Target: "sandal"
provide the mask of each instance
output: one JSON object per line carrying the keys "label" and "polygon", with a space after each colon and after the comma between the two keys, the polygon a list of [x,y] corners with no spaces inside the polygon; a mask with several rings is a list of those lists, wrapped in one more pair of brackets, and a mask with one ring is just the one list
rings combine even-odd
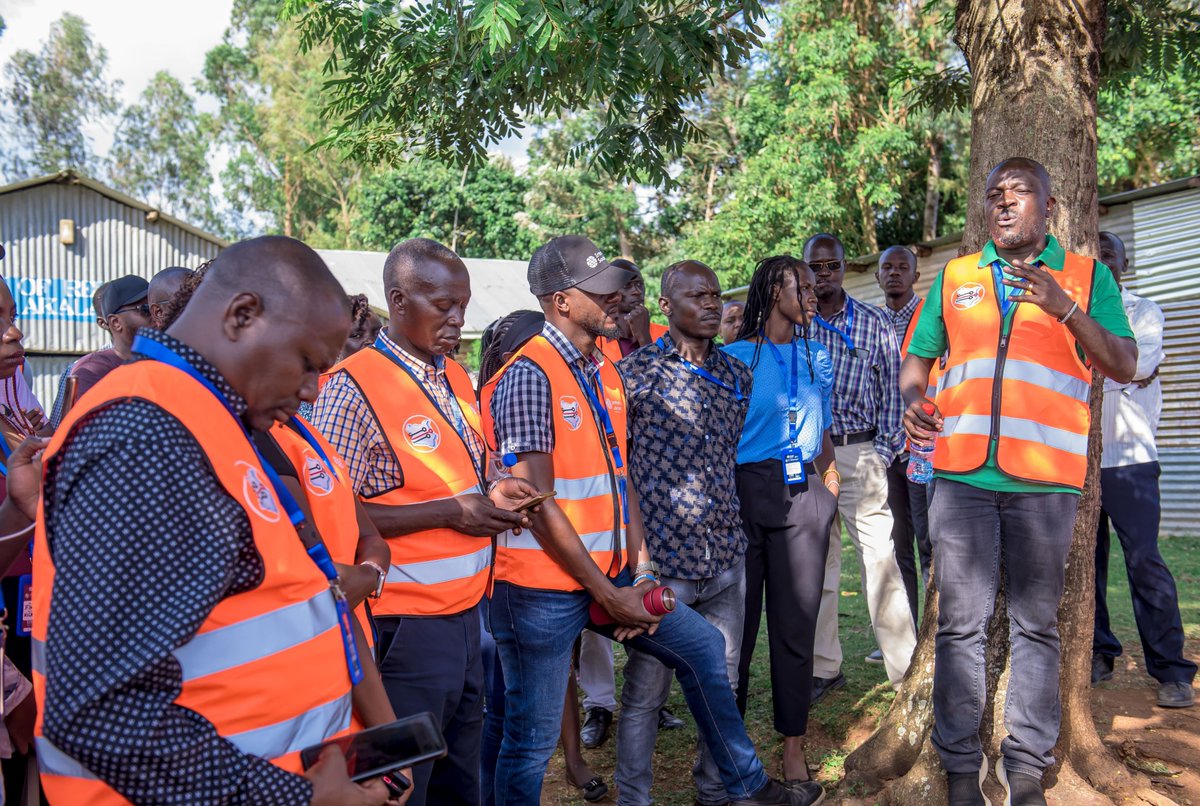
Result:
{"label": "sandal", "polygon": [[590,803],[600,801],[608,795],[609,789],[607,785],[600,776],[595,776],[583,786],[577,787],[584,791],[584,800]]}

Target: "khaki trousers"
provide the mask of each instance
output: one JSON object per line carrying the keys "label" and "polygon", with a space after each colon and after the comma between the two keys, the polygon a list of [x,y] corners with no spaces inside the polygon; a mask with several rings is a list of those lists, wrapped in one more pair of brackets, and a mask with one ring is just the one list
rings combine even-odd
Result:
{"label": "khaki trousers", "polygon": [[840,595],[841,550],[841,521],[845,524],[857,554],[871,622],[877,643],[883,655],[890,684],[897,688],[908,668],[916,642],[916,635],[903,581],[894,555],[891,534],[893,520],[887,501],[887,467],[870,442],[846,446],[835,446],[837,468],[842,478],[838,506],[840,516],[834,523],[828,553],[825,559],[825,576],[814,646],[814,677],[835,678],[840,671],[843,656],[838,635],[838,607]]}

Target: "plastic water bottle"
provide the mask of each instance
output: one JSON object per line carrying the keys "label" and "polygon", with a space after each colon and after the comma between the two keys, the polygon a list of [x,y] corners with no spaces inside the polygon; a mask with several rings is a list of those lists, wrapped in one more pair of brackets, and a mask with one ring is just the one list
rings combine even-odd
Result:
{"label": "plastic water bottle", "polygon": [[[915,483],[924,485],[929,483],[933,477],[933,469],[932,460],[936,443],[932,439],[928,443],[916,442],[908,440],[909,460],[906,473],[908,479]],[[926,414],[932,415],[936,410],[933,404],[925,403],[922,407]]]}

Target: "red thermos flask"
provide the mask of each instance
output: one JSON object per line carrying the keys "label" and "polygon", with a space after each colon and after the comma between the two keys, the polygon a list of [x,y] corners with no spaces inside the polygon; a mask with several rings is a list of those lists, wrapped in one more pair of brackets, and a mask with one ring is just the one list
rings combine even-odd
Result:
{"label": "red thermos flask", "polygon": [[[676,605],[676,598],[673,590],[667,587],[656,586],[647,591],[643,598],[643,605],[649,614],[656,616],[664,616],[673,611]],[[590,606],[589,613],[591,621],[598,625],[605,625],[614,623],[615,619],[594,600]]]}

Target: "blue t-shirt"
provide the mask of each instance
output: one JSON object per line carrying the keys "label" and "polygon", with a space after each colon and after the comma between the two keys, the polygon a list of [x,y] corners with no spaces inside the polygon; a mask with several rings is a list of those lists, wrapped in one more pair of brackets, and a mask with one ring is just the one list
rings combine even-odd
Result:
{"label": "blue t-shirt", "polygon": [[[753,379],[749,408],[738,447],[737,464],[743,464],[781,458],[782,451],[788,446],[789,430],[788,416],[792,351],[789,345],[775,345],[783,362],[782,369],[768,343],[761,344],[755,366],[755,342],[743,340],[721,348],[751,367]],[[817,341],[804,339],[796,338],[798,379],[797,394],[798,422],[800,426],[797,442],[806,463],[811,462],[820,452],[823,431],[832,425],[831,401],[833,381],[832,359],[827,349]]]}

